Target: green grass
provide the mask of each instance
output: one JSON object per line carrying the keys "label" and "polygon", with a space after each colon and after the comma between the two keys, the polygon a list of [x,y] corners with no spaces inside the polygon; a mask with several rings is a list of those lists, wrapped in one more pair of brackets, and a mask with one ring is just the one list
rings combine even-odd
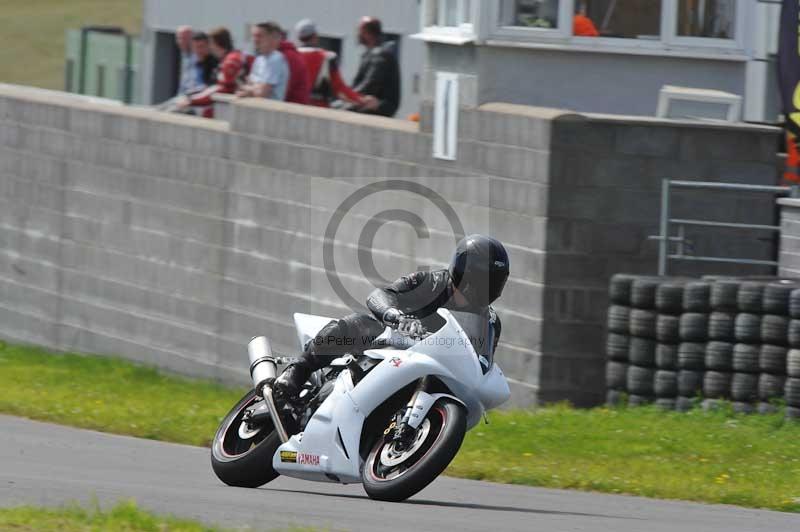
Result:
{"label": "green grass", "polygon": [[[123,502],[108,510],[102,510],[96,507],[88,510],[76,505],[55,509],[31,507],[22,507],[6,509],[0,509],[0,530],[8,530],[19,532],[107,532],[115,531],[136,532],[222,532],[229,529],[211,527],[195,521],[159,516],[139,509],[134,502]],[[270,529],[276,532],[312,532],[317,529],[293,527],[286,529]]]}
{"label": "green grass", "polygon": [[62,90],[64,86],[65,42],[65,30],[88,25],[112,25],[121,26],[131,33],[138,34],[141,28],[142,0],[0,0],[0,33],[3,37],[3,45],[0,49],[0,82],[20,84]]}
{"label": "green grass", "polygon": [[[490,413],[490,425],[481,424],[470,432],[448,475],[510,483],[721,503],[800,512],[800,423],[785,422],[781,414],[746,416],[727,411],[709,412],[698,410],[686,414],[661,412],[653,408],[575,410],[562,405],[538,410]],[[245,391],[164,374],[117,359],[91,356],[53,355],[34,348],[0,345],[0,412],[103,431],[195,445],[208,445],[221,418]]]}
{"label": "green grass", "polygon": [[663,412],[654,407],[615,409],[576,410],[565,406],[556,406],[534,412],[500,412],[490,415],[490,424],[474,427],[448,472],[455,476],[509,483],[587,490],[709,502],[800,512],[800,423],[785,421],[782,414],[743,416],[728,411],[706,412],[698,409],[687,413]]}
{"label": "green grass", "polygon": [[227,388],[211,382],[186,379],[161,373],[154,369],[109,357],[53,355],[37,348],[5,346],[0,352],[0,412],[78,427],[151,439],[195,445],[208,446],[222,417],[244,394],[246,390]]}

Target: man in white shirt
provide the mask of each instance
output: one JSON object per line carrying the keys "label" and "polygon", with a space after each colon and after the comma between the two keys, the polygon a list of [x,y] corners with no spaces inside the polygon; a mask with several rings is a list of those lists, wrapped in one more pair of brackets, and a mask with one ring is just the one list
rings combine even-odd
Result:
{"label": "man in white shirt", "polygon": [[237,92],[237,96],[246,97],[260,97],[284,101],[289,77],[289,67],[284,55],[278,50],[282,37],[282,28],[274,22],[258,23],[252,30],[252,37],[258,56],[253,63],[247,83]]}
{"label": "man in white shirt", "polygon": [[200,89],[197,82],[196,63],[196,58],[192,51],[192,43],[193,31],[190,26],[179,26],[175,32],[176,44],[181,54],[180,61],[180,75],[177,96],[180,96],[193,93]]}

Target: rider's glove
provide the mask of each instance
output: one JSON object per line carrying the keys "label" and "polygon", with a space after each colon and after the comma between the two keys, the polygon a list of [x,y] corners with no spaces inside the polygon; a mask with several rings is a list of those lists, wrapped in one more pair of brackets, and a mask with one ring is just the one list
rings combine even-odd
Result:
{"label": "rider's glove", "polygon": [[383,322],[388,325],[395,326],[400,323],[401,319],[404,315],[401,311],[395,308],[388,308],[384,313],[382,317]]}
{"label": "rider's glove", "polygon": [[399,331],[410,336],[421,336],[426,331],[420,320],[412,317],[406,316],[402,316],[399,323],[398,328]]}

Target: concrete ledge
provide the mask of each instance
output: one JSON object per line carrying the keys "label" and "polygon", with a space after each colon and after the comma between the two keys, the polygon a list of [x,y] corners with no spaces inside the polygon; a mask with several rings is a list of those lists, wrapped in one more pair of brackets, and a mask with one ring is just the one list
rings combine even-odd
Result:
{"label": "concrete ledge", "polygon": [[780,198],[776,201],[779,205],[789,207],[796,208],[800,208],[800,198]]}
{"label": "concrete ledge", "polygon": [[388,129],[413,133],[419,132],[419,124],[415,122],[381,116],[364,114],[344,110],[330,109],[308,105],[303,105],[257,98],[242,98],[233,102],[234,118],[231,125],[233,131],[241,131],[237,110],[248,112],[254,110],[261,110],[287,113],[292,115],[315,118],[379,129]]}
{"label": "concrete ledge", "polygon": [[75,110],[82,110],[105,114],[150,120],[165,124],[181,125],[217,131],[229,131],[229,124],[225,122],[187,115],[159,111],[152,108],[109,104],[104,105],[84,96],[58,91],[53,91],[23,86],[0,83],[0,99],[5,98],[28,102],[69,108]]}
{"label": "concrete ledge", "polygon": [[553,120],[571,117],[579,118],[586,115],[574,111],[550,108],[530,106],[515,104],[495,102],[483,104],[478,107],[479,111],[489,112],[544,120]]}
{"label": "concrete ledge", "polygon": [[781,128],[770,126],[740,122],[729,122],[713,120],[700,120],[672,119],[634,115],[614,115],[598,113],[586,113],[581,115],[591,122],[630,125],[644,125],[650,127],[654,126],[695,128],[717,130],[748,131],[762,133],[771,133],[778,134],[782,132]]}

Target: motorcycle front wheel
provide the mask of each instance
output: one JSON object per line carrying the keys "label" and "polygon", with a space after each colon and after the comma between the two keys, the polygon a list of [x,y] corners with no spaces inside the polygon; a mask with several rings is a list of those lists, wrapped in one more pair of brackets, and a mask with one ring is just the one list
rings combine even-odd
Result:
{"label": "motorcycle front wheel", "polygon": [[362,481],[366,492],[371,499],[394,502],[402,501],[422,490],[440,475],[456,455],[462,443],[466,430],[466,411],[462,405],[448,398],[441,398],[431,408],[409,443],[405,447],[398,449],[395,441],[385,437],[379,438],[367,456],[362,473]]}
{"label": "motorcycle front wheel", "polygon": [[252,389],[231,410],[222,421],[212,442],[211,455],[212,468],[219,479],[226,484],[231,486],[255,488],[267,483],[279,476],[272,466],[273,457],[281,442],[270,420],[256,426],[249,425],[243,421],[247,409],[257,404],[262,399]]}

